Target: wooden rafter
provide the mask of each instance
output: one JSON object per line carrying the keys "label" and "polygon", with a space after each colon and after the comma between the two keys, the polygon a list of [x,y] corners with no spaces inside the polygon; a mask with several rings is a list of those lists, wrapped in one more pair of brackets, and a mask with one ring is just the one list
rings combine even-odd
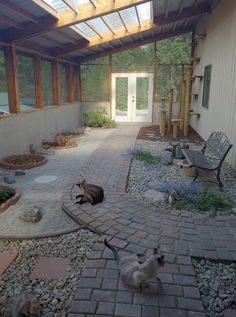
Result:
{"label": "wooden rafter", "polygon": [[177,30],[173,33],[174,32],[168,32],[168,33],[156,35],[155,37],[150,36],[143,40],[138,40],[133,43],[127,44],[124,46],[111,50],[110,49],[105,51],[106,52],[97,53],[90,57],[81,58],[77,60],[80,64],[97,58],[106,56],[112,53],[113,54],[126,50],[128,50],[143,45],[150,43],[154,41],[159,41],[164,39],[169,38],[173,36],[177,36],[181,34],[192,32],[193,28],[191,27],[187,28],[181,28]]}
{"label": "wooden rafter", "polygon": [[165,5],[165,17],[168,18],[169,11],[170,1],[171,0],[166,0]]}
{"label": "wooden rafter", "polygon": [[124,21],[124,20],[121,15],[119,11],[117,12],[122,23],[127,32],[128,32],[128,29]]}
{"label": "wooden rafter", "polygon": [[39,6],[48,13],[55,18],[58,19],[59,16],[57,11],[55,10],[45,2],[41,0],[30,0],[34,3]]}
{"label": "wooden rafter", "polygon": [[69,36],[65,34],[64,33],[64,32],[60,30],[56,32],[60,35],[59,36],[67,40],[67,42],[69,42],[75,44],[76,44],[76,40],[70,36]]}
{"label": "wooden rafter", "polygon": [[27,11],[23,9],[19,6],[14,3],[13,3],[9,0],[0,0],[0,4],[4,5],[6,7],[16,14],[21,16],[30,21],[37,24],[39,23],[39,19]]}
{"label": "wooden rafter", "polygon": [[103,18],[102,16],[100,17],[103,22],[111,32],[115,35],[115,32],[111,26],[105,19],[106,18]]}
{"label": "wooden rafter", "polygon": [[185,0],[181,0],[179,7],[179,13],[181,14],[183,10],[185,4]]}
{"label": "wooden rafter", "polygon": [[91,29],[102,39],[103,37],[101,34],[90,22],[86,21],[85,24]]}
{"label": "wooden rafter", "polygon": [[141,26],[141,24],[139,15],[136,5],[135,8],[136,15],[138,22],[139,26]]}
{"label": "wooden rafter", "polygon": [[59,41],[54,38],[51,37],[47,34],[45,34],[41,37],[43,38],[50,42],[55,43],[55,45],[59,46],[60,47],[64,47],[65,43],[63,43]]}
{"label": "wooden rafter", "polygon": [[[33,25],[25,24],[24,29],[20,32],[15,32],[9,29],[1,39],[9,42],[14,41],[19,41],[32,38],[41,34],[46,33],[83,22],[111,13],[137,5],[145,3],[151,0],[131,0],[133,1],[125,0],[117,0],[114,4],[113,0],[101,0],[97,5],[95,10],[90,3],[81,4],[80,7],[79,14],[75,15],[69,8],[60,12],[60,17],[56,21],[43,18],[40,19],[40,23],[37,25]],[[40,0],[32,0],[43,8],[39,3],[47,4]],[[55,13],[56,11],[47,5]]]}
{"label": "wooden rafter", "polygon": [[23,28],[23,26],[19,23],[18,23],[14,20],[1,14],[0,17],[0,22],[4,24],[15,28],[19,30],[22,30]]}
{"label": "wooden rafter", "polygon": [[94,0],[89,0],[91,4],[92,4],[95,9],[96,7],[96,5]]}
{"label": "wooden rafter", "polygon": [[76,7],[72,1],[70,0],[62,0],[73,12],[77,13],[78,11]]}

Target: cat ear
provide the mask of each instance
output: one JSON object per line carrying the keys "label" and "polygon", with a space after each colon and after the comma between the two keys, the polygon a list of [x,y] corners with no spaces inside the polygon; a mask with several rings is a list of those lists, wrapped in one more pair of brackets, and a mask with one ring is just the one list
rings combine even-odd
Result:
{"label": "cat ear", "polygon": [[158,258],[158,261],[161,265],[164,261],[164,255],[162,255],[162,256]]}
{"label": "cat ear", "polygon": [[157,248],[154,248],[153,253],[153,255],[157,255],[158,251],[157,253]]}

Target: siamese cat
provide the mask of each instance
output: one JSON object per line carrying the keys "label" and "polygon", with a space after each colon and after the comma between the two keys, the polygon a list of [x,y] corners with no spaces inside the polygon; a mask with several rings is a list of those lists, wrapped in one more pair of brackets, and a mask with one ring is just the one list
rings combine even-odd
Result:
{"label": "siamese cat", "polygon": [[76,199],[81,198],[80,200],[76,202],[76,203],[80,205],[86,202],[88,202],[92,204],[90,205],[94,205],[98,203],[103,201],[104,197],[104,193],[103,188],[93,184],[88,184],[84,179],[81,183],[75,184],[78,186],[83,190],[83,194],[78,195],[77,194]]}
{"label": "siamese cat", "polygon": [[157,255],[157,249],[155,248],[152,255],[142,263],[140,263],[140,258],[138,255],[134,254],[129,255],[122,258],[120,257],[118,252],[113,246],[108,243],[106,239],[104,241],[105,246],[109,248],[113,253],[118,266],[118,269],[122,280],[126,285],[134,287],[140,287],[141,291],[143,287],[147,287],[149,282],[155,279],[160,280],[157,276],[157,272],[158,268],[164,265],[164,255],[161,256]]}

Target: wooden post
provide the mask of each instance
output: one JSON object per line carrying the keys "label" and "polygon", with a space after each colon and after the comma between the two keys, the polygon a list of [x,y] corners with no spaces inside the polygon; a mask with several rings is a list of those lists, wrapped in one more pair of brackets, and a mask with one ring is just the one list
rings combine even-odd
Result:
{"label": "wooden post", "polygon": [[178,124],[180,121],[180,119],[172,119],[173,127],[173,139],[176,139],[177,137],[178,128]]}
{"label": "wooden post", "polygon": [[167,110],[163,109],[161,111],[161,118],[160,133],[163,138],[166,134],[166,114]]}
{"label": "wooden post", "polygon": [[168,111],[168,127],[167,131],[170,132],[171,128],[172,111],[173,103],[173,91],[174,91],[172,87],[170,90],[169,108]]}
{"label": "wooden post", "polygon": [[36,54],[33,57],[34,72],[35,80],[35,88],[36,106],[38,108],[43,108],[43,95],[42,84],[41,67],[41,56]]}
{"label": "wooden post", "polygon": [[180,116],[180,129],[182,132],[184,125],[184,120],[185,106],[185,102],[186,86],[186,77],[184,76],[182,84],[182,88],[181,95],[182,95],[181,100],[181,104],[180,111],[181,109]]}
{"label": "wooden post", "polygon": [[165,101],[166,99],[165,98],[161,98],[161,110],[166,108]]}
{"label": "wooden post", "polygon": [[52,68],[53,86],[53,101],[55,105],[60,105],[60,88],[59,71],[59,62],[56,60],[52,62]]}
{"label": "wooden post", "polygon": [[183,93],[184,77],[184,64],[181,64],[181,69],[180,84],[179,102],[178,109],[178,118],[181,118],[182,107],[183,103],[183,97],[184,99]]}
{"label": "wooden post", "polygon": [[6,75],[8,94],[9,109],[10,113],[19,113],[20,111],[20,106],[19,108],[20,100],[19,95],[18,78],[17,74],[16,55],[16,51],[14,43],[12,46],[8,46],[4,47],[5,67],[6,71]]}
{"label": "wooden post", "polygon": [[109,55],[109,117],[112,118],[112,55]]}
{"label": "wooden post", "polygon": [[77,91],[78,101],[81,101],[82,100],[81,95],[81,79],[80,74],[81,74],[80,70],[80,66],[78,66],[76,74],[77,74]]}
{"label": "wooden post", "polygon": [[190,109],[191,97],[191,82],[192,70],[192,66],[189,66],[188,68],[186,82],[186,87],[185,104],[184,121],[184,136],[187,137],[188,135],[189,116]]}
{"label": "wooden post", "polygon": [[[154,118],[154,103],[157,102],[157,63],[156,58],[157,46],[157,42],[154,42],[154,46],[153,59],[153,95],[152,112],[152,122],[155,122],[155,119],[158,120],[156,119],[158,118]],[[156,113],[156,117],[158,114],[158,110]]]}
{"label": "wooden post", "polygon": [[66,77],[66,93],[67,101],[68,103],[72,103],[73,101],[73,89],[72,72],[71,66],[70,64],[66,64],[66,71],[65,69]]}

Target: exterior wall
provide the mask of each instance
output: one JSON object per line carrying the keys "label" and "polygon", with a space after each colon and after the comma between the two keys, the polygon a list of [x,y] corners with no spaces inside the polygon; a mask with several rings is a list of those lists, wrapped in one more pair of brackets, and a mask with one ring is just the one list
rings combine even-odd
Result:
{"label": "exterior wall", "polygon": [[41,146],[42,139],[52,140],[55,134],[62,132],[71,131],[81,125],[81,106],[78,102],[77,103],[64,105],[56,107],[49,107],[42,110],[37,110],[27,113],[23,113],[15,115],[11,115],[0,118],[0,129],[1,133],[0,144],[0,158],[14,154],[21,154],[29,152],[29,144],[33,144],[37,147]]}
{"label": "exterior wall", "polygon": [[190,125],[206,140],[212,131],[222,131],[228,136],[230,141],[234,146],[227,157],[227,160],[234,169],[236,169],[236,37],[235,33],[236,27],[236,0],[220,1],[220,3],[213,12],[211,16],[207,16],[202,19],[197,26],[196,33],[202,33],[206,34],[206,38],[197,40],[197,45],[195,48],[195,56],[201,58],[200,62],[194,66],[194,75],[204,75],[204,67],[212,63],[212,68],[210,88],[209,105],[208,109],[202,107],[203,80],[196,79],[193,84],[193,93],[198,93],[198,98],[192,100],[192,109],[197,112],[201,113],[200,119],[197,119],[195,115],[191,118]]}

